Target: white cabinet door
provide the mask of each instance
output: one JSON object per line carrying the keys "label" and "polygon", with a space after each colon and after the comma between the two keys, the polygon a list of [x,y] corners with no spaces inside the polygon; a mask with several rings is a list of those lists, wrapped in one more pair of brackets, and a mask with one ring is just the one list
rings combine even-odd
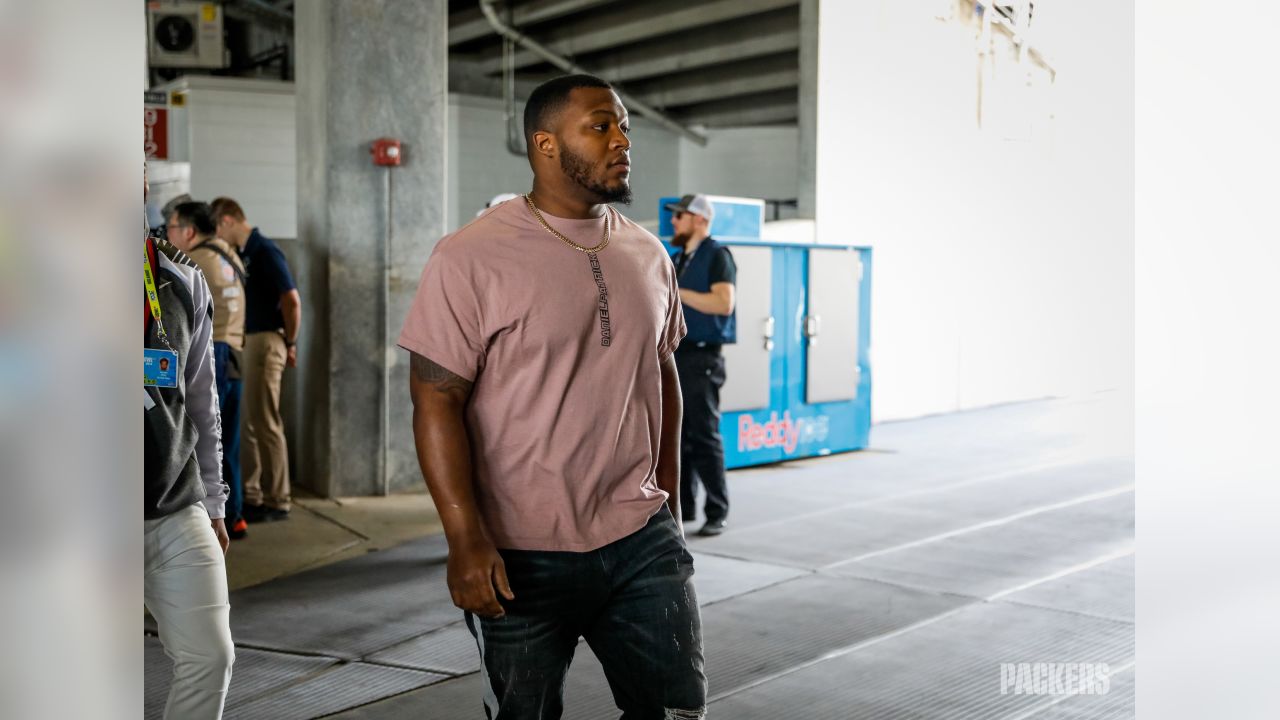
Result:
{"label": "white cabinet door", "polygon": [[859,314],[859,290],[862,274],[860,255],[853,249],[816,249],[810,249],[808,262],[809,284],[808,313],[804,318],[803,333],[807,347],[806,382],[806,400],[809,404],[850,400],[856,398],[859,379],[858,354]]}
{"label": "white cabinet door", "polygon": [[723,346],[726,368],[726,382],[721,391],[720,409],[724,412],[765,408],[770,405],[770,369],[775,321],[771,315],[772,297],[773,249],[769,247],[731,246],[730,250],[733,255],[737,269],[736,296],[736,331],[737,343]]}

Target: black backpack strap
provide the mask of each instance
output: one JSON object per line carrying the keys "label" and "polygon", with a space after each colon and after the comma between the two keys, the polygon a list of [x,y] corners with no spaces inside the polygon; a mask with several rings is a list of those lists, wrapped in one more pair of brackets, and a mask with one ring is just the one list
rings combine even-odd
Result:
{"label": "black backpack strap", "polygon": [[194,249],[207,248],[213,251],[225,259],[231,266],[234,272],[242,285],[247,284],[247,278],[245,273],[237,262],[225,251],[213,244],[211,240],[207,240],[192,248]]}

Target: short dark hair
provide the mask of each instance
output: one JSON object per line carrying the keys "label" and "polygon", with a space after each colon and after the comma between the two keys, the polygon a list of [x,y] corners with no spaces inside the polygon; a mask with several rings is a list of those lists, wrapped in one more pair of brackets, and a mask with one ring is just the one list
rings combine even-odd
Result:
{"label": "short dark hair", "polygon": [[561,76],[545,82],[534,89],[527,100],[523,114],[524,133],[527,145],[532,146],[532,134],[539,130],[548,130],[553,118],[564,106],[573,90],[579,88],[593,88],[612,89],[612,85],[599,77],[583,74]]}
{"label": "short dark hair", "polygon": [[230,216],[234,220],[242,223],[245,219],[245,215],[240,205],[234,200],[228,197],[223,196],[214,199],[210,204],[211,210],[215,224],[224,216]]}
{"label": "short dark hair", "polygon": [[183,193],[167,201],[162,209],[162,214],[166,222],[174,210],[180,204],[193,201],[192,197],[187,193]]}
{"label": "short dark hair", "polygon": [[215,235],[217,230],[210,205],[202,202],[191,201],[178,204],[172,212],[179,220],[183,224],[192,226],[198,234],[205,236]]}

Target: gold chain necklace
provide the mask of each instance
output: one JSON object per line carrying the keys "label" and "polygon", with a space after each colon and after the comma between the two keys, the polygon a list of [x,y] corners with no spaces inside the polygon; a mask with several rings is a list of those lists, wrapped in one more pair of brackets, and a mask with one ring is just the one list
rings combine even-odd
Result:
{"label": "gold chain necklace", "polygon": [[571,247],[578,251],[591,255],[599,252],[609,245],[610,239],[610,232],[608,210],[604,214],[605,224],[602,242],[595,247],[589,248],[577,244],[550,226],[536,207],[528,192],[524,196],[533,215],[547,231]]}

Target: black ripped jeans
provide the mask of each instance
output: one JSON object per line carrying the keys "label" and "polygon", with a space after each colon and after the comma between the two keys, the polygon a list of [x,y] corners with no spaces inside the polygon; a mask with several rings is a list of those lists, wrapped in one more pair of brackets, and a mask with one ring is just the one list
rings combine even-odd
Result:
{"label": "black ripped jeans", "polygon": [[684,521],[691,522],[696,519],[696,490],[699,479],[706,493],[704,509],[707,521],[725,520],[729,511],[729,502],[722,437],[720,431],[719,393],[726,380],[724,357],[718,349],[686,348],[682,346],[675,354],[683,401],[683,414],[681,438],[681,509]]}
{"label": "black ripped jeans", "polygon": [[658,720],[702,717],[707,699],[700,616],[692,579],[694,563],[665,504],[640,531],[588,553],[500,550],[516,600],[502,601],[507,614],[493,621],[466,613],[466,622],[479,647],[485,684],[484,703],[488,720],[555,720],[562,716],[565,677],[580,636],[584,638],[601,663],[623,720]]}

